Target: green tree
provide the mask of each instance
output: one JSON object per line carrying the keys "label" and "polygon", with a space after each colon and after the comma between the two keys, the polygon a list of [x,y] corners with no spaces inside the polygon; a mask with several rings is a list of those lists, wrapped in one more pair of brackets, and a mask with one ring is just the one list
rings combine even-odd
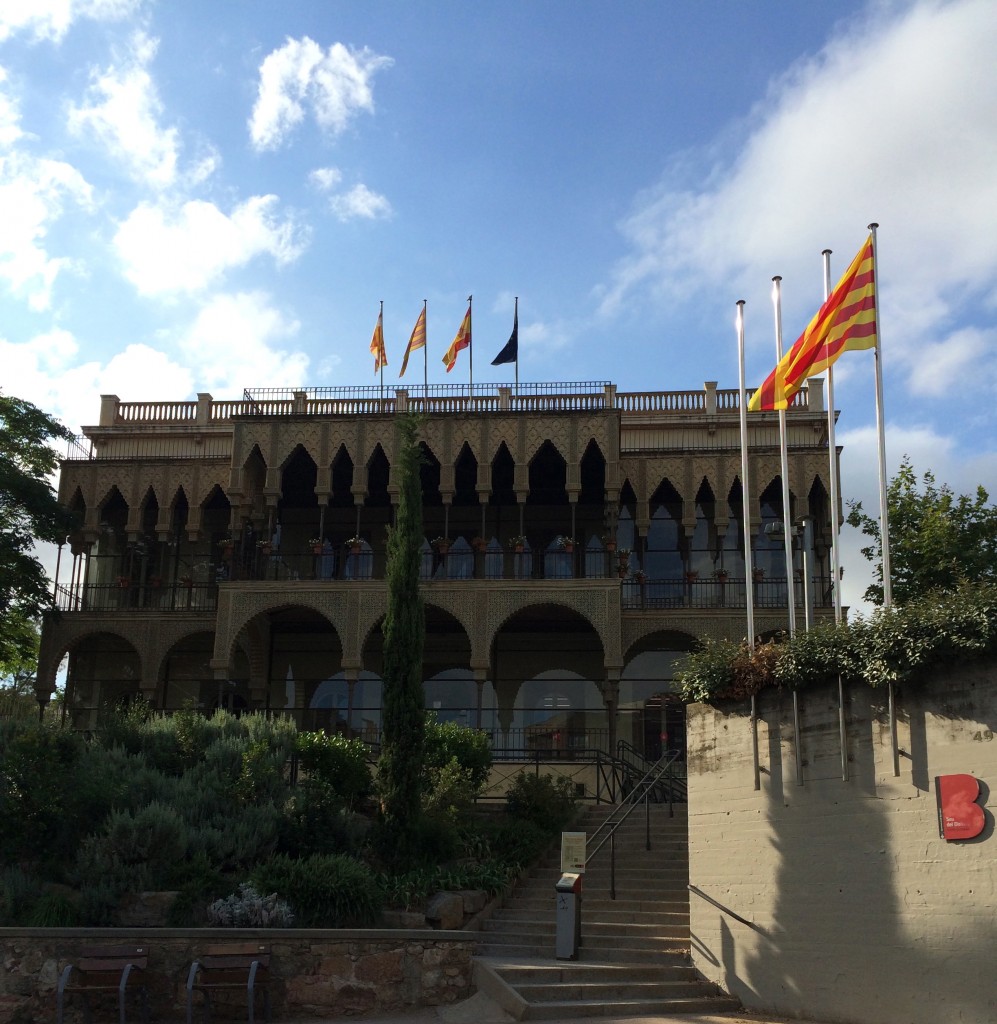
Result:
{"label": "green tree", "polygon": [[0,664],[7,665],[31,656],[35,641],[30,630],[16,629],[15,625],[25,619],[36,619],[51,602],[49,581],[42,565],[34,553],[35,540],[58,542],[64,539],[72,524],[72,516],[59,505],[49,479],[58,466],[58,457],[50,446],[52,439],[68,439],[71,435],[63,425],[30,403],[14,397],[0,394]]}
{"label": "green tree", "polygon": [[[975,497],[955,494],[947,484],[938,485],[932,472],[928,469],[919,483],[908,456],[904,456],[897,474],[890,482],[887,497],[889,521],[892,595],[895,604],[902,605],[932,590],[954,590],[962,581],[997,582],[997,507],[989,503],[989,495],[981,485],[977,487]],[[861,553],[875,564],[875,582],[866,589],[865,599],[877,604],[883,603],[882,548],[879,522],[864,512],[861,502],[851,502],[848,523],[873,540]]]}
{"label": "green tree", "polygon": [[399,497],[396,521],[388,533],[387,556],[388,607],[383,628],[384,641],[382,721],[382,751],[378,766],[382,816],[382,849],[393,862],[400,863],[418,857],[421,831],[420,809],[425,741],[425,702],[422,677],[425,624],[424,605],[418,588],[423,529],[420,469],[422,457],[417,438],[419,420],[408,416],[399,421],[399,450],[396,462],[399,474]]}

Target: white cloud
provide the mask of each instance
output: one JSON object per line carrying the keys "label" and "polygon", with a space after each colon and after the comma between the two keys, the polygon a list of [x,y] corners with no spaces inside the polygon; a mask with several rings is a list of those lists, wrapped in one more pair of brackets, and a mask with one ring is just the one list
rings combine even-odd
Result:
{"label": "white cloud", "polygon": [[979,330],[973,326],[956,331],[946,339],[935,344],[921,343],[916,352],[906,351],[905,360],[909,365],[909,389],[915,395],[939,398],[957,393],[965,382],[971,379],[994,380],[997,373],[997,330]]}
{"label": "white cloud", "polygon": [[[18,101],[0,90],[0,147],[9,147],[24,135],[20,125],[20,113]],[[6,86],[8,77],[7,72],[4,68],[0,66],[0,86]]]}
{"label": "white cloud", "polygon": [[26,298],[32,308],[37,310],[48,309],[52,287],[59,272],[70,264],[68,259],[49,256],[44,244],[49,225],[61,216],[65,202],[69,201],[88,209],[92,206],[91,187],[76,169],[63,161],[35,158],[14,151],[0,156],[0,242],[0,280],[6,280],[14,294]]}
{"label": "white cloud", "polygon": [[190,365],[199,390],[210,390],[217,397],[240,394],[246,386],[299,386],[306,380],[309,361],[307,355],[276,346],[295,337],[299,328],[298,322],[287,318],[269,304],[269,298],[259,291],[216,295],[206,303],[180,341],[180,350]]}
{"label": "white cloud", "polygon": [[[869,220],[880,220],[881,302],[892,311],[884,345],[905,345],[946,332],[971,299],[992,300],[997,261],[997,78],[993,73],[993,54],[997,48],[997,6],[989,0],[960,0],[946,4],[921,0],[910,4],[875,4],[866,20],[854,21],[816,56],[800,63],[772,87],[766,100],[709,152],[685,155],[656,187],[640,198],[623,228],[631,249],[602,293],[603,312],[611,312],[638,290],[674,301],[696,301],[722,284],[731,298],[748,297],[748,312],[768,308],[767,287],[773,273],[783,274],[785,324],[806,324],[820,289],[819,252],[833,247],[839,273],[862,243]],[[716,154],[736,133],[743,141],[735,157],[718,161]]]}
{"label": "white cloud", "polygon": [[321,128],[334,135],[343,131],[358,112],[372,112],[374,108],[371,80],[377,71],[393,64],[392,58],[378,55],[366,48],[354,50],[335,42],[325,53],[321,46],[306,36],[301,39],[288,38],[284,46],[271,52],[260,65],[258,95],[248,124],[253,147],[260,151],[278,148],[293,129],[303,121],[308,107]]}
{"label": "white cloud", "polygon": [[342,178],[341,172],[336,167],[324,167],[315,169],[309,173],[309,180],[312,185],[320,191],[330,191],[338,185]]}
{"label": "white cloud", "polygon": [[341,222],[359,218],[368,219],[381,219],[390,217],[392,210],[390,203],[386,197],[372,191],[362,184],[358,184],[348,191],[334,196],[330,200],[330,207]]}
{"label": "white cloud", "polygon": [[35,40],[49,40],[59,43],[66,34],[74,21],[84,18],[100,21],[118,20],[128,16],[139,8],[145,0],[0,0],[0,42],[18,31],[25,30],[31,33]]}
{"label": "white cloud", "polygon": [[81,347],[71,332],[57,328],[19,344],[0,339],[0,364],[9,368],[11,379],[16,379],[18,396],[32,402],[58,418],[78,434],[82,425],[97,423],[99,411],[98,396],[103,393],[119,394],[125,401],[159,400],[165,396],[176,398],[193,392],[193,378],[189,369],[180,365],[165,353],[142,344],[129,345],[103,365],[98,361],[76,362]]}
{"label": "white cloud", "polygon": [[90,82],[84,103],[70,107],[68,123],[70,130],[77,134],[89,131],[103,144],[114,159],[122,162],[136,179],[158,188],[172,185],[176,180],[180,132],[175,127],[163,128],[158,122],[162,112],[162,104],[148,68],[155,56],[158,42],[140,32],[132,37],[130,52],[122,61],[105,69],[91,71]]}
{"label": "white cloud", "polygon": [[253,196],[227,215],[211,202],[189,201],[178,207],[141,203],[119,227],[113,241],[124,264],[124,272],[140,292],[147,295],[168,295],[172,293],[201,291],[215,281],[228,269],[244,265],[258,255],[269,254],[280,266],[298,258],[307,241],[306,236],[290,219],[279,220],[275,213],[278,196]]}

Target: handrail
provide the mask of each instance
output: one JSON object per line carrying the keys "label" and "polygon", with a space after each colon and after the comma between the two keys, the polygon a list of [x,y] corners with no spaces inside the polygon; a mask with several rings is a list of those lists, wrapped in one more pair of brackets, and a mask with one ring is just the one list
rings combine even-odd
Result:
{"label": "handrail", "polygon": [[[678,750],[665,754],[651,767],[630,793],[624,799],[617,810],[623,809],[621,816],[615,821],[616,812],[610,815],[586,842],[585,869],[607,843],[610,842],[610,898],[615,900],[615,835],[617,830],[628,818],[639,803],[643,801],[645,809],[645,837],[646,849],[650,850],[649,796],[653,789],[661,783],[663,776],[670,772],[679,755]],[[589,846],[595,842],[605,829],[606,833],[592,851],[588,853]],[[669,785],[669,814],[673,815],[671,787]]]}

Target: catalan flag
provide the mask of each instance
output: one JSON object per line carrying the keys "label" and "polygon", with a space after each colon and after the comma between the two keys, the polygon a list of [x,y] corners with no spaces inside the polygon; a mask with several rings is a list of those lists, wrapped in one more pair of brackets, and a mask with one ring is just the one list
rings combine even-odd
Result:
{"label": "catalan flag", "polygon": [[860,350],[874,348],[876,344],[876,307],[873,240],[871,235],[803,333],[752,397],[748,406],[750,411],[785,410],[806,379],[821,372],[829,366],[846,350]]}
{"label": "catalan flag", "polygon": [[456,362],[457,354],[463,349],[469,348],[471,344],[471,306],[469,301],[468,309],[456,336],[454,340],[442,359],[448,373],[452,370]]}
{"label": "catalan flag", "polygon": [[370,345],[370,350],[374,357],[374,373],[379,372],[383,367],[388,365],[385,349],[383,333],[383,307],[379,314],[377,322]]}
{"label": "catalan flag", "polygon": [[424,303],[423,309],[420,313],[412,332],[404,354],[403,361],[399,375],[399,378],[403,377],[406,371],[410,355],[414,350],[425,347],[426,341],[426,307]]}

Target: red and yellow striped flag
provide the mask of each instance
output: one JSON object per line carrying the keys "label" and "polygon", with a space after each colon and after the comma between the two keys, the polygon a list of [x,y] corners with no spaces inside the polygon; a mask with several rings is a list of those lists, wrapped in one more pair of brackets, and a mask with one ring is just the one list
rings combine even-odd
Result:
{"label": "red and yellow striped flag", "polygon": [[409,340],[406,350],[404,354],[403,363],[399,374],[399,378],[403,377],[406,370],[410,355],[414,350],[425,347],[426,341],[426,309],[425,304],[423,309],[420,313]]}
{"label": "red and yellow striped flag", "polygon": [[785,410],[806,379],[821,372],[833,363],[843,351],[869,349],[876,346],[876,305],[874,271],[873,242],[871,235],[803,333],[758,390],[753,395],[748,405],[749,411]]}
{"label": "red and yellow striped flag", "polygon": [[442,359],[446,367],[447,372],[451,371],[455,365],[458,352],[470,346],[471,342],[471,308],[470,303],[457,335]]}
{"label": "red and yellow striped flag", "polygon": [[383,333],[383,310],[379,315],[370,345],[370,350],[374,357],[374,372],[377,373],[383,366],[387,366],[388,362],[386,356]]}

